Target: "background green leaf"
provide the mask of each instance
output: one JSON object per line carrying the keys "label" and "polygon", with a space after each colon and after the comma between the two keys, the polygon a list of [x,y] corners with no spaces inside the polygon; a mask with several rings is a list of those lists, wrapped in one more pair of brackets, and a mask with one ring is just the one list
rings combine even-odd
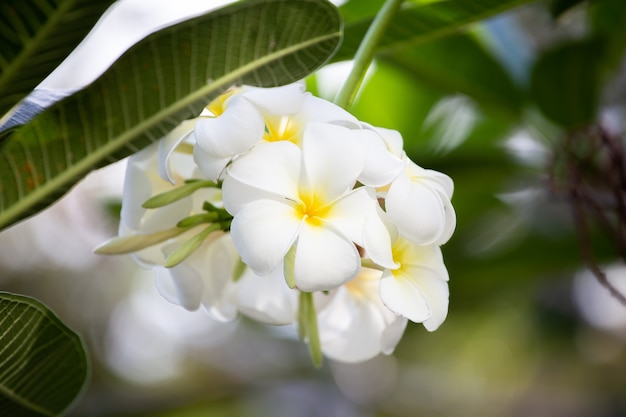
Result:
{"label": "background green leaf", "polygon": [[47,0],[43,1],[31,0],[3,0],[0,4],[0,117],[36,87],[52,70],[58,66],[83,39],[108,7],[112,4],[115,0]]}
{"label": "background green leaf", "polygon": [[6,293],[0,293],[0,415],[13,417],[32,416],[53,416],[58,415],[69,406],[81,391],[87,379],[88,365],[85,351],[81,339],[61,322],[46,306],[32,298]]}
{"label": "background green leaf", "polygon": [[455,34],[435,41],[405,49],[401,51],[385,55],[383,59],[401,68],[414,76],[447,94],[454,94],[461,93],[494,110],[513,116],[519,113],[523,104],[523,95],[520,89],[497,61],[485,51],[483,47],[470,36],[463,34]]}
{"label": "background green leaf", "polygon": [[590,122],[595,116],[599,95],[600,77],[604,51],[604,44],[597,39],[589,39],[582,41],[578,41],[562,44],[542,54],[533,68],[531,79],[531,94],[537,105],[545,115],[553,121],[565,127],[573,128],[582,126]]}
{"label": "background green leaf", "polygon": [[[533,0],[472,0],[456,1],[446,0],[429,3],[417,0],[404,2],[402,9],[396,15],[382,39],[378,48],[379,53],[386,53],[398,48],[402,48],[431,40],[449,34],[470,23],[475,22],[524,4],[531,3]],[[368,0],[362,6],[360,1],[349,2],[341,8],[345,21],[344,40],[340,49],[334,57],[333,61],[351,60],[382,2]]]}
{"label": "background green leaf", "polygon": [[335,51],[341,38],[341,18],[337,9],[325,0],[266,0],[240,3],[162,30],[149,36],[128,51],[100,78],[86,89],[56,104],[19,129],[7,140],[0,152],[0,176],[3,180],[0,196],[0,227],[5,227],[50,203],[77,180],[93,169],[115,161],[135,152],[163,136],[185,119],[196,117],[210,100],[235,83],[270,87],[289,83],[301,79],[327,61]]}

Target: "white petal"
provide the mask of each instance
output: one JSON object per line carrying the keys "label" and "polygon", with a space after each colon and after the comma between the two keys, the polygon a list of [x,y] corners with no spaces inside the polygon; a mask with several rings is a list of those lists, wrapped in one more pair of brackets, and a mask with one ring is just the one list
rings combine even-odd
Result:
{"label": "white petal", "polygon": [[386,147],[391,154],[398,158],[402,158],[404,156],[403,143],[403,139],[401,135],[398,131],[384,128],[380,127],[375,127],[366,123],[362,123],[364,128],[371,130],[375,132],[382,138],[386,145]]}
{"label": "white petal", "polygon": [[360,269],[360,256],[354,244],[345,237],[327,225],[321,226],[308,224],[305,220],[299,234],[295,258],[295,278],[296,286],[302,291],[324,291],[334,289],[354,277]]}
{"label": "white petal", "polygon": [[[223,321],[229,321],[235,319],[237,312],[235,305],[231,302],[232,280],[234,267],[239,258],[237,252],[232,243],[229,235],[219,232],[215,232],[204,241],[201,246],[180,264],[170,269],[161,268],[157,269],[156,283],[162,295],[168,300],[191,310],[196,310],[201,304],[215,319]],[[163,250],[167,255],[180,246],[180,243],[190,237],[189,235],[184,239],[171,242],[163,246]],[[196,228],[195,233],[199,232]]]}
{"label": "white petal", "polygon": [[323,353],[331,359],[349,363],[361,362],[372,358],[381,353],[381,344],[382,334],[386,326],[385,318],[377,306],[364,299],[357,299],[351,296],[345,288],[340,288],[331,303],[318,315],[320,338]]}
{"label": "white petal", "polygon": [[273,194],[255,187],[244,184],[234,179],[229,175],[225,175],[222,185],[222,196],[223,204],[226,209],[231,215],[236,216],[239,211],[247,204],[253,201],[261,199],[273,199],[277,197]]}
{"label": "white petal", "polygon": [[205,151],[216,158],[222,158],[236,155],[245,152],[261,140],[264,132],[265,124],[263,118],[254,105],[240,95],[235,95],[228,99],[227,106],[224,112],[217,118],[206,117],[197,121],[194,132],[197,145],[201,146]]}
{"label": "white petal", "polygon": [[301,124],[305,124],[309,122],[320,122],[337,124],[349,128],[359,128],[359,124],[358,119],[342,108],[329,101],[316,97],[306,92],[302,107],[295,117]]}
{"label": "white petal", "polygon": [[448,300],[448,286],[446,281],[442,279],[438,273],[430,268],[417,266],[403,267],[402,271],[394,271],[394,274],[386,270],[381,281],[381,297],[383,301],[390,309],[414,322],[424,322],[427,329],[433,331],[444,321],[447,314]]}
{"label": "white petal", "polygon": [[275,269],[283,259],[287,252],[293,244],[297,236],[301,221],[292,205],[288,202],[268,200],[259,200],[251,202],[243,207],[234,218],[231,227],[231,235],[234,243],[242,259],[252,270],[261,275],[266,275]]}
{"label": "white petal", "polygon": [[402,159],[390,152],[385,143],[374,131],[368,130],[363,130],[360,139],[361,146],[366,150],[366,159],[363,171],[359,177],[359,182],[372,187],[381,187],[391,183],[404,169],[405,163]]}
{"label": "white petal", "polygon": [[159,292],[167,301],[181,306],[188,310],[193,311],[199,309],[203,288],[203,284],[193,269],[189,268],[185,264],[180,264],[174,268],[168,269],[161,267],[155,268],[155,283]]}
{"label": "white petal", "polygon": [[411,278],[405,275],[398,277],[398,273],[394,274],[387,270],[383,274],[380,285],[380,292],[382,301],[388,308],[396,313],[405,317],[414,322],[423,322],[431,317],[431,308],[420,287]]}
{"label": "white petal", "polygon": [[449,298],[449,290],[447,282],[432,276],[424,276],[420,283],[421,288],[429,302],[432,312],[431,317],[423,322],[424,327],[429,331],[434,331],[445,321],[448,312]]}
{"label": "white petal", "polygon": [[161,178],[173,184],[175,183],[171,170],[170,160],[176,148],[193,132],[197,119],[193,119],[184,121],[162,139],[159,141],[158,156],[158,171]]}
{"label": "white petal", "polygon": [[394,269],[400,265],[394,262],[392,251],[391,238],[388,228],[382,218],[387,215],[377,206],[376,210],[372,210],[365,220],[363,231],[363,247],[366,251],[366,255],[375,263],[385,268]]}
{"label": "white petal", "polygon": [[305,87],[303,83],[295,83],[287,85],[273,88],[263,88],[247,87],[241,95],[259,107],[262,113],[266,112],[275,115],[288,115],[298,111],[302,106],[305,98],[304,89]]}
{"label": "white petal", "polygon": [[276,270],[266,276],[259,276],[249,269],[244,274],[236,284],[237,288],[236,304],[241,313],[255,320],[266,324],[277,325],[286,325],[294,322],[297,314],[298,291],[289,288],[286,283],[282,271],[283,267],[279,266]]}
{"label": "white petal", "polygon": [[[402,256],[397,261],[403,265],[428,267],[430,269],[436,271],[440,279],[447,281],[448,279],[448,273],[443,260],[443,256],[440,247],[436,245],[415,245],[405,240],[404,243],[409,247],[405,247],[402,251]],[[394,242],[394,246],[396,246],[402,238],[400,237]]]}
{"label": "white petal", "polygon": [[216,181],[220,178],[227,164],[231,161],[232,157],[231,156],[223,157],[217,157],[209,153],[199,146],[195,146],[193,153],[193,160],[205,177],[211,180]]}
{"label": "white petal", "polygon": [[196,270],[202,277],[204,284],[204,291],[202,297],[202,305],[216,319],[222,321],[233,321],[237,316],[237,310],[230,294],[235,291],[232,280],[235,266],[239,260],[239,256],[229,234],[223,234],[218,238],[211,239],[182,263],[195,262]]}
{"label": "white petal", "polygon": [[155,143],[129,158],[124,183],[120,228],[120,236],[131,231],[149,233],[173,227],[181,219],[189,214],[192,202],[189,197],[160,208],[151,210],[144,209],[142,205],[146,200],[154,195],[171,190],[173,185],[159,177],[157,165],[157,154],[158,144]]}
{"label": "white petal", "polygon": [[453,206],[450,200],[444,196],[441,196],[441,199],[444,206],[445,218],[445,224],[444,229],[440,235],[440,238],[434,243],[438,245],[442,245],[446,243],[451,237],[456,227],[456,214]]}
{"label": "white petal", "polygon": [[137,230],[146,211],[141,206],[146,200],[152,196],[152,185],[147,173],[150,168],[156,166],[156,161],[155,156],[159,145],[155,143],[145,148],[139,152],[134,154],[128,159],[124,182],[121,213],[122,222],[128,226],[131,230]]}
{"label": "white petal", "polygon": [[408,320],[404,317],[400,316],[396,316],[394,320],[384,329],[381,339],[381,353],[388,355],[392,354],[396,346],[399,342],[406,328]]}
{"label": "white petal", "polygon": [[449,199],[453,197],[454,185],[453,180],[448,175],[434,170],[424,169],[407,158],[407,172],[412,179],[415,180],[424,181],[434,188],[440,189],[445,196]]}
{"label": "white petal", "polygon": [[362,148],[355,139],[359,132],[342,127],[329,124],[311,122],[306,127],[303,134],[303,166],[306,178],[304,183],[314,192],[323,192],[323,197],[328,201],[335,199],[353,188],[359,175],[362,171],[365,160],[365,154]]}
{"label": "white petal", "polygon": [[278,196],[296,199],[298,195],[298,180],[300,172],[301,151],[298,147],[288,141],[280,141],[271,143],[265,142],[258,145],[252,150],[239,158],[230,165],[227,170],[228,174],[238,181],[249,186],[272,193]]}
{"label": "white petal", "polygon": [[320,296],[315,299],[318,312],[318,318],[321,344],[323,352],[330,358],[344,362],[358,362],[370,359],[381,353],[391,353],[400,339],[406,324],[406,319],[395,314],[382,303],[379,294],[379,285],[381,272],[363,267],[358,276],[323,299],[324,305],[320,302]]}
{"label": "white petal", "polygon": [[423,184],[411,182],[407,175],[401,174],[392,184],[385,198],[385,207],[390,219],[397,225],[399,232],[409,240],[417,244],[427,245],[437,242],[446,230],[446,215],[444,206],[438,193]]}
{"label": "white petal", "polygon": [[328,210],[324,217],[325,221],[331,224],[348,238],[359,245],[363,246],[363,237],[365,220],[370,214],[375,211],[378,204],[373,190],[366,187],[360,187],[350,192],[337,200],[335,200]]}

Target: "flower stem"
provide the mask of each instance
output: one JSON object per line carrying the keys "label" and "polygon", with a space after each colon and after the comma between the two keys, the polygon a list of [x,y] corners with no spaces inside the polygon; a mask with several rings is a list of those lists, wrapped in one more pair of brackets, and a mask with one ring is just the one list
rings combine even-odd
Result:
{"label": "flower stem", "polygon": [[375,49],[396,12],[399,8],[403,0],[387,0],[373,21],[363,39],[355,55],[354,61],[354,65],[348,77],[335,98],[334,103],[343,108],[348,108],[352,103],[355,97],[369,67],[374,57]]}
{"label": "flower stem", "polygon": [[321,367],[323,359],[318,329],[317,316],[313,299],[313,294],[309,292],[301,292],[299,300],[299,310],[298,315],[299,333],[300,337],[308,342],[310,356],[315,367]]}

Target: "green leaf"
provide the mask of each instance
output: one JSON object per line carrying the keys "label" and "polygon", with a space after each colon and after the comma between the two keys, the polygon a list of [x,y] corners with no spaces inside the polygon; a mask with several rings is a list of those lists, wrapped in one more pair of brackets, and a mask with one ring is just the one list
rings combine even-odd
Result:
{"label": "green leaf", "polygon": [[104,75],[86,89],[54,105],[17,130],[4,143],[0,151],[0,228],[5,227],[46,206],[89,171],[128,156],[162,137],[185,119],[196,117],[208,102],[234,84],[246,84],[270,87],[289,83],[301,79],[322,65],[332,56],[341,39],[341,18],[337,9],[330,3],[320,0],[265,0],[240,3],[162,30],[149,36],[124,54]]}
{"label": "green leaf", "polygon": [[[421,0],[405,1],[402,9],[395,17],[381,41],[378,48],[378,53],[388,53],[397,49],[429,41],[451,33],[469,24],[492,16],[518,6],[533,2],[531,0],[446,0],[431,2],[425,2]],[[359,1],[354,0],[341,9],[345,19],[344,40],[340,49],[334,57],[333,62],[347,60],[352,58],[378,9],[373,1],[368,1],[362,6]],[[358,7],[363,7],[366,11],[359,11]]]}
{"label": "green leaf", "polygon": [[531,77],[531,94],[541,111],[553,121],[567,128],[574,128],[587,124],[595,117],[596,107],[599,96],[599,80],[603,54],[603,44],[597,40],[583,40],[564,44],[545,52],[540,56],[533,69]]}
{"label": "green leaf", "polygon": [[420,45],[387,55],[383,59],[394,64],[411,73],[416,77],[447,94],[461,93],[470,97],[479,103],[508,115],[517,115],[523,106],[523,96],[521,91],[501,65],[478,44],[472,37],[462,34],[456,34],[446,38]]}
{"label": "green leaf", "polygon": [[74,400],[83,389],[89,370],[86,354],[81,339],[61,322],[46,306],[32,298],[0,292],[0,415],[13,417],[30,416],[55,416],[61,414]]}
{"label": "green leaf", "polygon": [[557,18],[564,14],[573,8],[580,4],[585,0],[551,0],[549,4],[550,14],[555,18]]}
{"label": "green leaf", "polygon": [[0,117],[34,89],[50,72],[58,66],[83,39],[108,7],[112,4],[115,0],[66,0],[48,1],[26,0],[3,0],[0,4]]}

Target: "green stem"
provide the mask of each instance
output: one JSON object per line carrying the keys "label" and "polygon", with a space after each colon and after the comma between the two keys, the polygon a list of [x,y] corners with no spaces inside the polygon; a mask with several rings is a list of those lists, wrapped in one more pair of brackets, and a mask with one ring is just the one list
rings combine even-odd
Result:
{"label": "green stem", "polygon": [[334,103],[343,108],[348,108],[352,103],[369,67],[374,57],[375,49],[396,12],[399,8],[403,0],[387,0],[373,21],[362,41],[355,55],[354,61],[354,65],[348,77],[336,97]]}
{"label": "green stem", "polygon": [[317,315],[313,299],[313,294],[310,292],[301,292],[299,299],[299,310],[298,314],[299,334],[302,339],[306,339],[308,343],[309,351],[314,366],[318,368],[321,367],[323,359],[318,328]]}

